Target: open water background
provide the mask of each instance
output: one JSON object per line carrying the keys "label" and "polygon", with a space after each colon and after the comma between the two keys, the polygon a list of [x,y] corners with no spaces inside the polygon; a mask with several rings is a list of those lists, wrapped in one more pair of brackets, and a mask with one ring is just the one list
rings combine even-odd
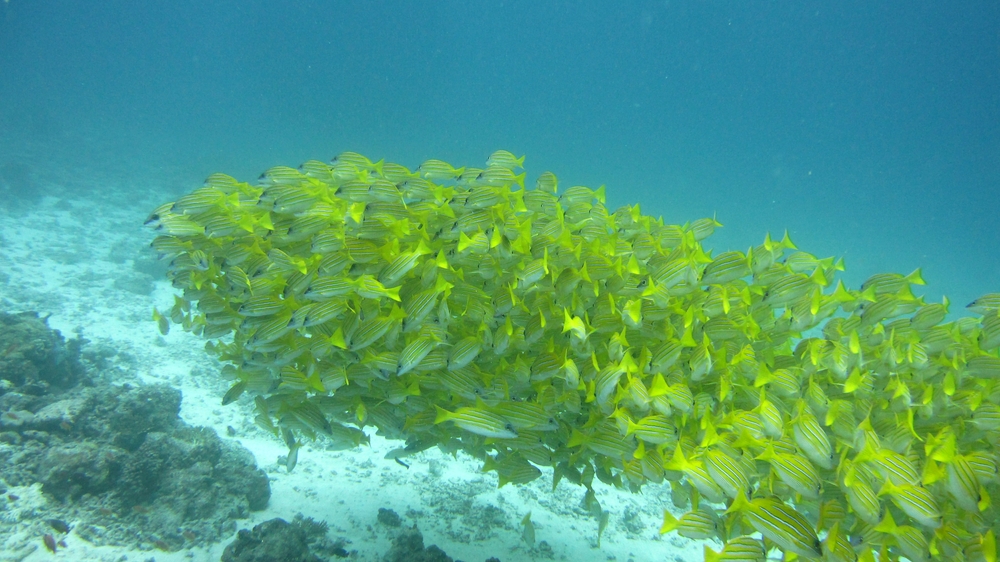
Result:
{"label": "open water background", "polygon": [[744,249],[788,228],[801,250],[847,258],[847,282],[855,287],[873,272],[924,270],[929,300],[952,295],[954,312],[981,293],[1000,290],[1000,4],[990,0],[888,2],[846,1],[592,2],[479,1],[403,2],[136,1],[9,0],[0,6],[0,162],[25,160],[42,177],[51,167],[78,179],[53,186],[54,195],[88,197],[102,190],[162,190],[164,202],[198,186],[208,173],[221,171],[249,180],[274,164],[292,165],[350,150],[415,166],[428,157],[479,167],[497,147],[527,155],[529,181],[546,169],[557,172],[563,184],[608,185],[609,207],[640,201],[645,212],[679,223],[714,214],[726,225],[709,241],[717,249]]}

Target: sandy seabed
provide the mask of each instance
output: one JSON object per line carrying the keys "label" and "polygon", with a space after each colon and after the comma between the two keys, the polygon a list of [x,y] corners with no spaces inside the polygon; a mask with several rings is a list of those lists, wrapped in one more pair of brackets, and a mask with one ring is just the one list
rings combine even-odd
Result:
{"label": "sandy seabed", "polygon": [[[371,445],[347,451],[327,451],[322,441],[307,443],[300,452],[296,468],[290,475],[279,461],[288,451],[282,442],[258,428],[252,421],[252,398],[246,396],[225,408],[219,404],[230,383],[218,377],[219,364],[204,351],[204,340],[175,328],[162,337],[151,319],[151,308],[170,309],[175,292],[165,279],[153,276],[148,245],[155,233],[141,226],[151,209],[173,197],[97,189],[84,196],[49,197],[10,208],[0,207],[0,310],[8,312],[36,311],[67,338],[80,337],[116,352],[109,360],[116,384],[166,383],[182,391],[181,419],[192,425],[213,428],[222,438],[236,440],[251,451],[271,481],[272,494],[267,508],[236,524],[243,529],[276,517],[290,521],[297,514],[328,523],[330,540],[344,540],[347,551],[356,551],[352,560],[378,561],[391,546],[391,532],[377,521],[379,507],[395,510],[407,526],[417,523],[427,545],[435,544],[456,560],[479,562],[493,556],[504,562],[541,560],[665,562],[701,560],[703,544],[672,535],[659,536],[663,508],[672,508],[668,485],[646,485],[639,495],[595,483],[596,495],[611,519],[597,548],[597,520],[581,506],[585,489],[564,481],[552,491],[552,469],[543,469],[543,476],[528,485],[498,487],[495,473],[482,474],[480,462],[461,453],[457,458],[433,449],[406,458],[409,469],[383,456],[403,443],[371,435]],[[22,491],[35,503],[0,535],[0,560],[159,561],[218,561],[228,541],[168,552],[93,545],[71,531],[65,539],[67,545],[54,556],[43,546],[45,502],[55,501],[38,492]],[[530,548],[522,538],[521,518],[530,510],[537,540]]]}

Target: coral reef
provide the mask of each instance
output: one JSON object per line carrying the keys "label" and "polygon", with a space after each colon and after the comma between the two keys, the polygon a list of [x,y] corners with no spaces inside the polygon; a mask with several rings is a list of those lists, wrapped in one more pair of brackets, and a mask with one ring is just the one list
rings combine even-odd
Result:
{"label": "coral reef", "polygon": [[291,524],[280,518],[275,518],[254,526],[252,530],[240,530],[235,540],[225,548],[221,560],[225,562],[320,562],[321,559],[310,551],[310,543],[314,543],[325,536],[326,530],[325,525],[311,525],[305,520],[297,517]]}
{"label": "coral reef", "polygon": [[[324,523],[316,522],[299,514],[290,523],[280,518],[271,519],[255,526],[251,530],[243,529],[239,531],[236,539],[226,547],[222,557],[222,562],[311,562],[356,557],[357,553],[347,551],[342,543],[332,543],[326,538],[327,528]],[[381,559],[385,562],[456,562],[441,549],[434,545],[425,548],[422,535],[416,526],[401,528],[401,518],[391,510],[379,509],[379,521],[392,530],[392,546]]]}
{"label": "coral reef", "polygon": [[80,341],[75,339],[67,340],[57,331],[51,330],[43,319],[33,312],[14,314],[0,312],[0,386],[0,392],[16,388],[19,394],[36,396],[73,387],[78,381],[83,369],[78,361]]}
{"label": "coral reef", "polygon": [[[97,385],[80,361],[80,340],[66,341],[33,313],[14,315],[0,313],[0,341],[9,352],[0,360],[0,374],[3,384],[0,397],[0,483],[9,488],[32,491],[37,498],[29,508],[27,494],[8,494],[0,510],[10,517],[0,517],[0,528],[15,537],[18,531],[45,526],[44,519],[75,522],[75,534],[95,544],[116,544],[169,550],[219,540],[235,531],[235,520],[266,506],[271,492],[266,474],[256,466],[252,455],[238,444],[221,440],[211,429],[191,427],[179,419],[181,392],[166,385],[138,386]],[[17,545],[7,544],[5,548],[16,550]]]}
{"label": "coral reef", "polygon": [[422,535],[415,526],[402,530],[393,540],[393,545],[383,558],[383,562],[456,562],[436,545],[424,546]]}

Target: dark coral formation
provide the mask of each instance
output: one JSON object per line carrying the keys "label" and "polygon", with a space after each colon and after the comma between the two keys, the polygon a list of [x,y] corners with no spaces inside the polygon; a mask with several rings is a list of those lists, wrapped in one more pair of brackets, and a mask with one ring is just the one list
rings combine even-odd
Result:
{"label": "dark coral formation", "polygon": [[67,340],[57,331],[49,328],[46,321],[33,312],[14,314],[0,312],[0,392],[16,388],[19,393],[36,396],[49,393],[50,389],[63,390],[76,385],[83,370],[79,361],[80,341],[75,339]]}
{"label": "dark coral formation", "polygon": [[211,429],[188,426],[179,417],[181,392],[166,385],[137,386],[96,384],[79,360],[81,343],[77,340],[66,341],[33,313],[17,315],[0,314],[0,342],[7,351],[0,359],[0,480],[8,486],[28,486],[39,482],[50,500],[51,511],[40,516],[78,522],[76,533],[96,544],[117,544],[171,550],[206,541],[219,541],[235,530],[234,519],[247,517],[250,511],[264,509],[270,497],[270,486],[266,474],[256,466],[253,456],[240,445],[223,440]]}
{"label": "dark coral formation", "polygon": [[309,551],[308,537],[305,531],[298,525],[289,523],[282,519],[276,518],[264,522],[256,526],[251,530],[240,530],[235,541],[226,547],[222,557],[222,562],[320,562],[320,559]]}
{"label": "dark coral formation", "polygon": [[455,562],[444,551],[435,545],[424,548],[423,538],[416,526],[403,530],[393,541],[393,545],[389,552],[383,557],[384,562]]}
{"label": "dark coral formation", "polygon": [[[240,530],[236,539],[226,547],[222,557],[222,562],[315,562],[351,556],[340,543],[332,543],[326,539],[327,527],[325,523],[319,522],[297,515],[291,523],[279,518],[272,519],[255,526],[252,530]],[[317,551],[323,558],[316,555]]]}

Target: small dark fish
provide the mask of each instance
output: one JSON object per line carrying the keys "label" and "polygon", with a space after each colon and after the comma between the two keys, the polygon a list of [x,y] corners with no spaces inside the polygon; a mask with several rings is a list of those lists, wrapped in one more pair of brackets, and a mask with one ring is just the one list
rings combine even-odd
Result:
{"label": "small dark fish", "polygon": [[172,552],[173,548],[166,542],[162,540],[157,540],[152,544],[158,549],[165,552]]}
{"label": "small dark fish", "polygon": [[150,512],[149,508],[145,506],[141,505],[136,505],[134,506],[133,507],[133,511],[138,514],[146,514]]}
{"label": "small dark fish", "polygon": [[398,458],[394,458],[395,462],[400,465],[408,469],[409,467],[409,465],[405,463]]}
{"label": "small dark fish", "polygon": [[57,543],[55,539],[52,534],[45,534],[43,537],[43,542],[48,550],[53,554],[57,552]]}
{"label": "small dark fish", "polygon": [[53,529],[59,533],[64,534],[68,534],[71,528],[65,521],[58,519],[48,519],[47,522]]}
{"label": "small dark fish", "polygon": [[73,426],[68,422],[64,421],[59,424],[60,428],[67,432],[71,431]]}
{"label": "small dark fish", "polygon": [[8,500],[12,501],[16,501],[20,499],[19,496],[18,496],[14,494],[8,494],[7,496]]}
{"label": "small dark fish", "polygon": [[193,541],[197,538],[196,534],[189,530],[186,530],[182,532],[182,536],[187,540],[189,541]]}
{"label": "small dark fish", "polygon": [[99,508],[99,512],[103,515],[108,516],[112,515],[114,512],[110,509],[102,507],[103,508]]}

